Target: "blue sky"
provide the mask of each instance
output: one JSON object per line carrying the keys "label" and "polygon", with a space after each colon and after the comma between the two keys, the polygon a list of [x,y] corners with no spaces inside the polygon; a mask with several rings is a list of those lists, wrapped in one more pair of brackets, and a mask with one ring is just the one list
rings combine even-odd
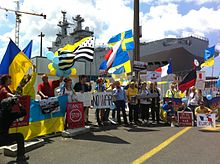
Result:
{"label": "blue sky", "polygon": [[[40,0],[20,0],[20,10],[37,13],[43,13],[47,15],[47,19],[45,20],[40,17],[27,15],[22,15],[21,19],[20,34],[20,49],[23,49],[32,38],[33,42],[33,56],[39,55],[40,38],[37,36],[42,32],[46,34],[43,40],[43,51],[46,52],[48,47],[50,47],[55,39],[59,29],[56,25],[62,19],[61,10],[67,11],[67,19],[71,22],[73,16],[80,14],[84,17],[85,21],[83,24],[84,27],[89,26],[94,32],[97,38],[96,45],[106,44],[108,40],[111,36],[123,31],[133,28],[133,0],[82,0],[46,0],[48,1]],[[220,43],[220,23],[219,19],[220,13],[220,0],[140,0],[140,23],[142,26],[143,32],[141,40],[146,42],[164,38],[167,37],[175,37],[188,36],[192,34],[207,37],[210,42],[210,46],[215,44]],[[0,61],[3,56],[10,38],[14,40],[15,14],[12,12],[7,12],[3,10],[0,10]],[[0,7],[3,7],[11,9],[17,9],[14,0],[0,0]]]}

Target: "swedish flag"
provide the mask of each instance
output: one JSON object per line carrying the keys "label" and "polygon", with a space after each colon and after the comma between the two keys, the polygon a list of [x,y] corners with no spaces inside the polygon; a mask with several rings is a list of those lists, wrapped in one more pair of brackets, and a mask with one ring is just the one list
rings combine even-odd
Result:
{"label": "swedish flag", "polygon": [[111,47],[115,45],[118,41],[123,40],[121,46],[121,47],[123,51],[133,50],[134,48],[134,42],[133,37],[132,30],[129,30],[118,34],[117,35],[112,37],[108,42],[108,45]]}

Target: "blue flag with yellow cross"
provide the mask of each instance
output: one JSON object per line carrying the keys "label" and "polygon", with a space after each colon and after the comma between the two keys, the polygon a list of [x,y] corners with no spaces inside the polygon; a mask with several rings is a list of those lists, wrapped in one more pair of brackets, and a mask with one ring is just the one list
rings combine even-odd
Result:
{"label": "blue flag with yellow cross", "polygon": [[108,45],[111,47],[115,45],[118,41],[122,40],[122,42],[121,47],[123,51],[133,50],[134,48],[134,42],[133,37],[132,30],[128,30],[128,31],[123,32],[116,35],[109,39],[111,40],[108,41]]}

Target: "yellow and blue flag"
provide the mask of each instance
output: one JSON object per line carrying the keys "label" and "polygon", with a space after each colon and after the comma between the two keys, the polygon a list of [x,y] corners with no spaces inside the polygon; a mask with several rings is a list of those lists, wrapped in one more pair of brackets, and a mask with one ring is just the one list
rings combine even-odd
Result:
{"label": "yellow and blue flag", "polygon": [[32,64],[31,60],[18,48],[14,42],[10,39],[10,41],[9,43],[5,54],[0,65],[0,74],[9,74],[12,78],[12,82],[10,86],[8,87],[13,91],[15,91],[22,79],[29,69]]}
{"label": "yellow and blue flag", "polygon": [[30,59],[31,58],[32,46],[33,42],[32,39],[23,51],[24,54]]}
{"label": "yellow and blue flag", "polygon": [[134,48],[134,42],[133,37],[132,30],[128,30],[128,31],[123,32],[116,35],[109,39],[111,40],[108,41],[108,45],[111,47],[115,45],[118,41],[122,40],[122,42],[121,47],[123,51],[133,50]]}
{"label": "yellow and blue flag", "polygon": [[214,65],[214,60],[215,50],[215,46],[212,46],[212,47],[205,49],[204,56],[204,60],[205,62],[201,64],[201,68],[204,67],[209,67]]}

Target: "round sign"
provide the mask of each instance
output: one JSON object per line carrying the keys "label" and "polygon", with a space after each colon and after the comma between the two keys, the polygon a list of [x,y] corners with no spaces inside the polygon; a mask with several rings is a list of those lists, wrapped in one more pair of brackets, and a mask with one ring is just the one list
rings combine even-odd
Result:
{"label": "round sign", "polygon": [[72,122],[79,122],[82,118],[82,113],[79,111],[81,110],[75,109],[71,111],[70,114],[70,118]]}

